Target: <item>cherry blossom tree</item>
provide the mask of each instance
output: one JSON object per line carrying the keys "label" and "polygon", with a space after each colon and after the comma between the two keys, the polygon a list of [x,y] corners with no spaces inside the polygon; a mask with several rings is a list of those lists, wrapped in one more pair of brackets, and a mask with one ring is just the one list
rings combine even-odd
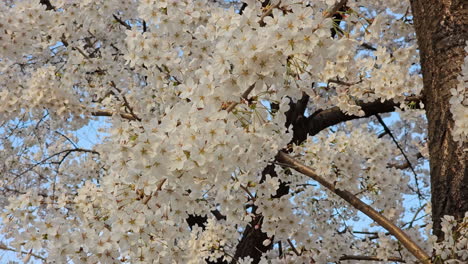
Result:
{"label": "cherry blossom tree", "polygon": [[[467,14],[465,1],[333,0],[300,1],[292,0],[235,1],[183,0],[7,0],[0,2],[0,155],[2,162],[0,182],[1,226],[3,237],[0,249],[17,253],[22,262],[55,263],[307,263],[465,263],[468,259],[468,175],[466,161],[468,134],[467,96],[468,62]],[[96,128],[93,144],[83,143],[83,131]]]}

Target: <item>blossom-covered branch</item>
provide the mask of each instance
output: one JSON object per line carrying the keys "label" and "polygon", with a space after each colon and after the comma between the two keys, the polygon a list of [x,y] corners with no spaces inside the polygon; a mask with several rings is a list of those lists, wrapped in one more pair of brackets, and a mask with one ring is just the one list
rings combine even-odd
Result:
{"label": "blossom-covered branch", "polygon": [[360,200],[350,192],[335,187],[333,183],[330,183],[326,180],[315,173],[313,169],[302,164],[285,153],[281,151],[278,156],[280,162],[313,179],[329,190],[345,200],[354,207],[368,216],[373,220],[386,229],[402,243],[404,247],[414,255],[422,263],[431,263],[431,258],[403,231],[371,207]]}

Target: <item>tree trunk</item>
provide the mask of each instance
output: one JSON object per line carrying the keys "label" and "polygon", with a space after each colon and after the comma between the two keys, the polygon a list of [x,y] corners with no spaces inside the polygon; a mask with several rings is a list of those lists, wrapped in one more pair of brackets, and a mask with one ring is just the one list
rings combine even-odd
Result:
{"label": "tree trunk", "polygon": [[440,239],[444,238],[441,229],[441,218],[445,215],[453,215],[458,220],[462,219],[468,208],[468,171],[466,153],[462,150],[467,148],[467,142],[460,144],[452,140],[452,133],[454,123],[450,110],[449,100],[451,96],[450,89],[457,87],[457,77],[461,70],[461,66],[466,55],[464,48],[468,39],[468,4],[466,0],[411,0],[411,5],[414,18],[414,23],[419,46],[424,85],[423,93],[428,122],[428,133],[429,141],[433,222],[433,233]]}

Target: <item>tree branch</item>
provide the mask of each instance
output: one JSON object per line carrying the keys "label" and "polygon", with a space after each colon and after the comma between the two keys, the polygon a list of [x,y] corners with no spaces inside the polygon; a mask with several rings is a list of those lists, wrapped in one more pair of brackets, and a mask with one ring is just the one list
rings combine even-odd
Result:
{"label": "tree branch", "polygon": [[[311,116],[307,117],[306,124],[305,124],[308,130],[308,134],[315,135],[324,129],[329,127],[346,121],[351,120],[362,118],[366,118],[376,114],[383,113],[393,112],[401,104],[391,100],[382,102],[378,101],[367,103],[358,103],[357,105],[361,107],[364,112],[364,116],[349,115],[345,113],[338,107],[334,107],[329,109],[323,110],[319,110],[312,114]],[[418,96],[409,96],[404,100],[408,103],[417,103],[421,101],[421,98]]]}
{"label": "tree branch", "polygon": [[75,142],[74,142],[68,137],[62,133],[58,131],[55,131],[55,133],[56,133],[63,137],[69,142],[73,145],[74,148],[79,148],[76,144]]}
{"label": "tree branch", "polygon": [[[29,255],[36,258],[41,260],[46,261],[46,258],[43,257],[38,255],[31,252],[21,251],[19,251],[19,253],[20,253],[24,255]],[[12,251],[13,252],[18,252],[17,250],[12,248],[7,247],[7,246],[2,243],[0,243],[0,250]]]}
{"label": "tree branch", "polygon": [[287,239],[287,241],[290,246],[292,250],[296,255],[297,256],[301,256],[301,255],[297,250],[290,239]]}
{"label": "tree branch", "polygon": [[46,10],[55,10],[55,7],[51,4],[50,0],[40,0],[40,4],[41,4],[46,6]]}
{"label": "tree branch", "polygon": [[95,111],[91,113],[94,116],[105,116],[110,117],[115,115],[119,115],[123,118],[132,121],[137,120],[135,117],[130,114],[124,113],[118,113],[106,110],[98,110],[100,111]]}
{"label": "tree branch", "polygon": [[[255,87],[255,83],[248,87],[248,88],[241,96],[242,99],[247,100],[250,93],[254,88]],[[227,112],[231,112],[238,104],[238,102],[232,102],[226,110]]]}
{"label": "tree branch", "polygon": [[143,202],[143,204],[147,205],[149,201],[153,196],[157,196],[158,192],[162,190],[162,187],[167,180],[167,178],[163,178],[157,186],[157,189],[149,195],[147,196]]}
{"label": "tree branch", "polygon": [[138,121],[141,121],[141,117],[140,119],[134,112],[133,109],[130,105],[127,99],[120,89],[116,87],[115,83],[112,80],[110,83],[112,87],[118,91],[121,95],[124,103],[124,105],[128,110],[133,118]]}
{"label": "tree branch", "polygon": [[328,18],[332,16],[337,13],[340,9],[346,5],[347,1],[348,0],[341,0],[341,1],[337,3],[328,11],[326,13],[324,16],[326,18]]}
{"label": "tree branch", "polygon": [[297,171],[313,179],[346,201],[354,207],[371,218],[373,220],[387,230],[410,252],[422,263],[429,264],[431,263],[430,258],[411,238],[398,227],[378,212],[348,191],[339,189],[334,185],[315,173],[315,171],[311,168],[302,164],[284,152],[280,151],[277,157],[279,161],[289,165]]}
{"label": "tree branch", "polygon": [[406,263],[402,258],[396,257],[390,257],[386,259],[383,259],[376,256],[370,256],[352,255],[345,255],[339,258],[340,261],[349,260],[356,260],[375,261],[391,261],[395,262]]}
{"label": "tree branch", "polygon": [[375,116],[384,129],[384,130],[392,139],[392,140],[400,151],[404,157],[406,161],[414,176],[415,183],[416,187],[416,192],[420,200],[424,197],[419,187],[419,183],[418,181],[417,174],[414,169],[414,168],[403,149],[400,145],[391,131],[380,116],[381,115],[377,114]]}
{"label": "tree branch", "polygon": [[65,153],[66,156],[73,152],[83,152],[90,153],[98,155],[100,155],[100,153],[96,151],[92,150],[85,149],[79,148],[73,148],[75,149],[71,149],[63,150],[53,154],[46,158],[30,166],[30,167],[18,174],[18,176],[21,176],[30,171],[34,168],[55,157]]}
{"label": "tree branch", "polygon": [[114,14],[113,15],[114,19],[119,23],[124,26],[127,30],[131,30],[131,26],[121,19]]}

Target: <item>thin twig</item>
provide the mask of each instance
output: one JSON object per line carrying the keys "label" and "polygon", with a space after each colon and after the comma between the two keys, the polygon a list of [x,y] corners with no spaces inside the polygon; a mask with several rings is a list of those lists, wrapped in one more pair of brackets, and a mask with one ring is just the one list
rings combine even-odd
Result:
{"label": "thin twig", "polygon": [[143,28],[143,32],[146,32],[147,30],[147,25],[145,20],[143,20],[142,23]]}
{"label": "thin twig", "polygon": [[359,82],[350,83],[346,82],[336,79],[330,79],[329,78],[328,83],[332,83],[348,86],[352,86],[358,84],[362,82],[362,80],[358,81]]}
{"label": "thin twig", "polygon": [[82,50],[80,49],[82,48],[76,47],[71,48],[77,50],[81,55],[82,53],[82,56],[89,60],[92,59]]}
{"label": "thin twig", "polygon": [[74,142],[68,137],[62,133],[58,131],[55,131],[55,133],[56,133],[63,137],[73,145],[73,147],[78,148],[79,148],[76,144],[75,142]]}
{"label": "thin twig", "polygon": [[297,251],[297,250],[290,239],[287,239],[287,241],[291,248],[294,253],[298,256],[302,255]]}
{"label": "thin twig", "polygon": [[[255,87],[255,83],[253,84],[242,94],[241,98],[246,100],[249,98],[247,98],[250,93],[254,88]],[[226,110],[227,112],[231,112],[238,104],[240,102],[232,102],[228,108]]]}
{"label": "thin twig", "polygon": [[416,192],[419,198],[421,199],[424,197],[423,196],[419,187],[419,183],[417,178],[417,174],[415,171],[413,166],[409,160],[406,154],[396,139],[391,131],[380,116],[379,114],[375,114],[375,115],[379,122],[382,126],[383,127],[385,132],[391,137],[393,141],[404,157],[409,167],[413,173],[416,187]]}
{"label": "thin twig", "polygon": [[[408,228],[412,228],[413,225],[416,220],[419,213],[426,207],[427,203],[425,203],[425,204],[418,208],[418,209],[415,213],[412,219],[409,223],[406,223],[408,224]],[[406,224],[404,225],[402,226],[404,227]]]}
{"label": "thin twig", "polygon": [[92,153],[98,155],[100,155],[100,153],[96,151],[92,150],[84,149],[80,148],[76,148],[74,149],[69,149],[65,150],[55,153],[48,157],[32,165],[28,168],[22,172],[17,175],[20,176],[25,174],[25,173],[30,171],[34,168],[53,158],[54,157],[58,156],[64,153],[68,156],[71,152],[83,152]]}
{"label": "thin twig", "polygon": [[279,254],[279,258],[282,259],[283,255],[282,242],[280,241],[277,242],[278,246]]}
{"label": "thin twig", "polygon": [[240,184],[241,189],[243,189],[248,195],[251,199],[253,201],[257,200],[256,199],[254,195],[246,188],[248,187],[243,186],[245,185]]}
{"label": "thin twig", "polygon": [[[31,252],[21,251],[19,251],[22,254],[26,254],[34,257],[41,260],[46,261],[46,258],[43,257],[38,255]],[[17,250],[8,247],[2,243],[0,243],[0,250],[12,251],[13,252],[18,252]]]}
{"label": "thin twig", "polygon": [[352,231],[353,233],[358,234],[374,235],[378,235],[378,232],[364,231]]}
{"label": "thin twig", "polygon": [[402,258],[398,257],[388,257],[387,259],[383,259],[376,256],[370,256],[352,255],[345,255],[339,258],[340,261],[347,260],[355,260],[374,261],[391,261],[395,262],[406,263]]}
{"label": "thin twig", "polygon": [[116,113],[111,111],[105,110],[99,110],[91,113],[93,116],[97,116],[97,117],[101,116],[105,117],[103,116],[111,117],[109,116],[119,115],[123,118],[132,121],[137,120],[135,117],[130,114],[124,113]]}
{"label": "thin twig", "polygon": [[369,50],[375,51],[378,50],[371,45],[372,44],[367,43],[362,43],[361,46],[362,47]]}
{"label": "thin twig", "polygon": [[118,89],[113,81],[110,82],[110,83],[112,87],[118,91],[121,95],[124,103],[124,106],[128,109],[130,113],[136,121],[141,121],[141,117],[140,119],[134,112],[133,109],[130,105],[126,97],[122,92],[120,89]]}
{"label": "thin twig", "polygon": [[113,15],[114,19],[126,28],[126,29],[131,30],[131,26],[129,25],[124,21],[118,17],[114,14]]}
{"label": "thin twig", "polygon": [[167,178],[164,178],[158,185],[156,191],[152,194],[148,195],[144,201],[143,202],[144,205],[147,205],[149,201],[152,197],[157,195],[157,194],[162,188],[162,187],[167,180]]}

